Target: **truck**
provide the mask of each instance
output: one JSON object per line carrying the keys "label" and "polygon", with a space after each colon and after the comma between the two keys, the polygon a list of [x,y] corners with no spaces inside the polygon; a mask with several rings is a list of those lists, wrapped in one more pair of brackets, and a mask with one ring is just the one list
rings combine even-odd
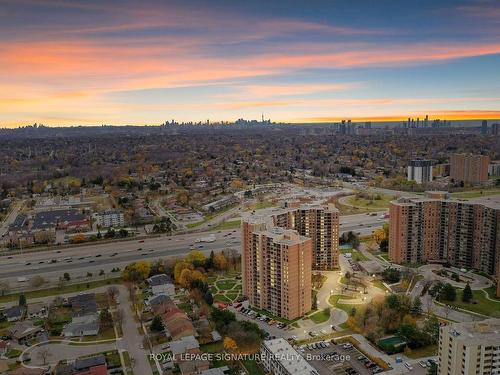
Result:
{"label": "truck", "polygon": [[199,238],[194,242],[198,243],[208,242],[214,242],[216,241],[216,237],[215,234],[210,234],[209,236]]}

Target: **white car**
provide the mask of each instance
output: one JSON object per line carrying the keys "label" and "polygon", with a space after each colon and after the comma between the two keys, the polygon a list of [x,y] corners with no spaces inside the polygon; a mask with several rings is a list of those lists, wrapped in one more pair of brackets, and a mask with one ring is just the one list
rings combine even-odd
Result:
{"label": "white car", "polygon": [[413,370],[413,367],[407,362],[405,362],[404,365],[408,370]]}
{"label": "white car", "polygon": [[425,362],[423,361],[419,361],[419,365],[423,368],[426,368],[427,366]]}

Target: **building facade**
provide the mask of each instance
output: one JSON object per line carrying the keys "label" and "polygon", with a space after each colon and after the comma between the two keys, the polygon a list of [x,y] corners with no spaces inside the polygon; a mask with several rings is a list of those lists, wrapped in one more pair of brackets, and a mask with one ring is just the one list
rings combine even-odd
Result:
{"label": "building facade", "polygon": [[416,160],[411,160],[408,167],[407,176],[408,181],[414,181],[418,184],[424,184],[432,181],[433,175],[433,171],[432,162],[429,160],[418,159]]}
{"label": "building facade", "polygon": [[497,275],[500,264],[500,199],[487,198],[481,200],[463,201],[439,198],[430,198],[429,196],[440,196],[430,193],[427,198],[404,198],[391,202],[390,211],[389,250],[389,258],[392,262],[400,264],[434,262],[448,263],[454,266],[467,269],[475,269],[491,275]]}
{"label": "building facade", "polygon": [[123,227],[125,224],[124,216],[123,212],[115,210],[109,210],[102,212],[95,214],[95,220],[97,225],[102,228],[119,227]]}
{"label": "building facade", "polygon": [[473,322],[455,323],[441,327],[440,332],[438,354],[438,375],[462,375],[466,374],[491,375],[500,374],[500,319],[488,319],[478,322]]}
{"label": "building facade", "polygon": [[267,372],[276,375],[319,375],[319,372],[315,369],[303,358],[301,354],[294,349],[286,340],[282,338],[263,341],[260,354],[261,361]]}
{"label": "building facade", "polygon": [[450,158],[450,178],[456,182],[460,182],[476,184],[488,181],[488,167],[491,159],[487,156],[482,155],[460,154],[452,154]]}

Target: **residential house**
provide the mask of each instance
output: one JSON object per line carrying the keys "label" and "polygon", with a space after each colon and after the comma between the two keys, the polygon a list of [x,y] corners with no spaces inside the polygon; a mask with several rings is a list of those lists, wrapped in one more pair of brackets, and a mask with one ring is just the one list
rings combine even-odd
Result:
{"label": "residential house", "polygon": [[199,359],[195,356],[201,353],[199,343],[194,336],[186,336],[170,343],[170,348],[173,360],[179,367],[182,375],[193,375],[209,369],[209,361]]}
{"label": "residential house", "polygon": [[20,320],[23,318],[25,310],[26,310],[24,306],[13,306],[9,308],[8,308],[3,311],[3,315],[4,315],[8,322],[15,322]]}
{"label": "residential house", "polygon": [[43,375],[47,372],[46,371],[45,369],[35,368],[31,368],[23,367],[21,366],[16,369],[12,370],[7,373],[9,375]]}
{"label": "residential house", "polygon": [[170,336],[173,340],[177,340],[183,337],[197,335],[196,331],[191,321],[185,313],[184,311],[178,308],[174,305],[176,307],[167,307],[165,312],[162,315],[162,319],[168,336]]}
{"label": "residential house", "polygon": [[20,344],[23,344],[36,337],[45,330],[41,327],[32,325],[34,324],[30,321],[21,321],[23,322],[18,322],[12,326],[8,328],[9,333],[13,340]]}
{"label": "residential house", "polygon": [[99,317],[97,305],[94,293],[88,293],[82,294],[68,298],[68,304],[72,307],[73,314],[71,323],[67,324],[63,331],[63,335],[67,337],[84,336],[90,336],[97,335],[99,331]]}
{"label": "residential house", "polygon": [[4,356],[7,352],[8,351],[9,343],[7,341],[1,340],[0,341],[0,357]]}
{"label": "residential house", "polygon": [[151,277],[146,280],[154,296],[164,294],[172,298],[175,294],[175,287],[170,278],[165,274],[159,274]]}
{"label": "residential house", "polygon": [[201,375],[226,375],[230,373],[230,370],[228,366],[221,366],[223,367],[214,368],[206,370],[201,372]]}

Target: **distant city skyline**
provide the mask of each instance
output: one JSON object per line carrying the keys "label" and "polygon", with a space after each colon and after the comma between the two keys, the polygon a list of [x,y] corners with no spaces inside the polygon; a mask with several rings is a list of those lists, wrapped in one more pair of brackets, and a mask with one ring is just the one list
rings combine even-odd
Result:
{"label": "distant city skyline", "polygon": [[328,122],[349,119],[356,121],[403,121],[408,118],[475,119],[500,119],[500,5],[494,1],[421,1],[417,3],[392,1],[368,2],[324,1],[167,1],[128,2],[106,1],[3,0],[0,11],[0,41],[3,45],[0,60],[0,127],[15,127],[37,122],[52,126],[71,125],[129,124],[134,125],[159,124],[172,119],[181,122],[213,120],[234,122],[237,118],[260,119],[262,115],[275,122]]}

